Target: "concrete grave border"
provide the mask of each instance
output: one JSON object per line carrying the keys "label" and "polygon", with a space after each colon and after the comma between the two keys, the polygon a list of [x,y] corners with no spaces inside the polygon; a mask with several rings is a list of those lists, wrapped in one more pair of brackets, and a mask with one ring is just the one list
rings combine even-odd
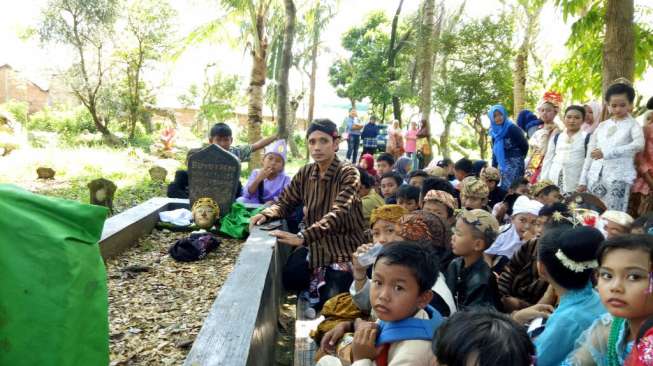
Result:
{"label": "concrete grave border", "polygon": [[[202,366],[225,365],[234,366],[269,365],[274,363],[278,317],[284,292],[281,281],[282,270],[290,251],[290,247],[277,244],[276,239],[261,229],[255,228],[244,244],[233,270],[221,288],[205,319],[201,329],[185,361],[184,366]],[[181,208],[189,208],[189,200],[156,197],[108,219],[105,224],[99,245],[102,255],[105,260],[116,256],[137,243],[139,238],[149,234],[159,220],[159,212]],[[256,204],[245,204],[249,209],[261,206]]]}

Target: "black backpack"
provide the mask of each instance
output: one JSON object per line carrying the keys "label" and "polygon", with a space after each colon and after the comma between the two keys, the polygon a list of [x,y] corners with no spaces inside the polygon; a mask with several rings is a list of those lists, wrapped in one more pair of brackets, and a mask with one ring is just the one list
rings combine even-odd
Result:
{"label": "black backpack", "polygon": [[[591,133],[590,133],[586,135],[584,143],[585,151],[585,156],[587,153],[587,149],[591,135]],[[559,133],[554,136],[554,147],[557,147],[557,143],[559,136],[562,133]]]}
{"label": "black backpack", "polygon": [[170,256],[176,260],[182,262],[187,262],[196,261],[206,257],[207,254],[218,247],[221,243],[221,239],[212,234],[208,233],[199,233],[197,234],[191,234],[190,237],[177,240],[169,249]]}

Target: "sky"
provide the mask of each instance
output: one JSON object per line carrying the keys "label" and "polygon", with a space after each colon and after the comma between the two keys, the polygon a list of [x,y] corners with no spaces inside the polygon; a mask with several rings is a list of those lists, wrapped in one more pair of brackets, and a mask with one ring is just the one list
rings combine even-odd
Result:
{"label": "sky", "polygon": [[[70,52],[59,46],[42,46],[35,40],[23,41],[17,36],[21,31],[36,24],[41,10],[48,0],[26,0],[22,1],[0,0],[0,4],[7,3],[0,15],[0,65],[8,63],[39,84],[47,86],[48,76],[65,67],[70,59]],[[246,87],[249,77],[250,57],[248,52],[243,52],[244,45],[207,44],[190,47],[174,62],[168,62],[148,72],[148,78],[161,87],[157,96],[160,106],[179,106],[177,96],[185,92],[191,84],[203,82],[205,65],[215,63],[223,72],[241,75],[242,87]],[[353,26],[360,24],[368,12],[375,10],[383,10],[392,18],[399,0],[341,0],[339,11],[330,22],[323,38],[326,50],[319,58],[316,98],[316,115],[339,119],[334,113],[341,113],[340,107],[348,105],[348,101],[338,98],[328,82],[328,68],[337,58],[348,56],[340,44],[340,35]],[[537,38],[538,52],[548,67],[554,61],[564,58],[566,51],[563,45],[569,34],[569,24],[565,24],[558,10],[549,4],[540,15],[541,31]],[[171,4],[178,10],[177,29],[179,35],[185,34],[220,15],[218,0],[171,0]],[[464,17],[475,18],[498,14],[504,5],[498,0],[468,0]],[[405,0],[402,15],[408,14],[415,11],[421,1],[415,0]],[[298,89],[304,87],[308,90],[307,81],[295,76],[291,78],[291,88]],[[450,9],[455,8],[462,0],[446,0],[446,6]],[[649,86],[643,92],[653,93],[653,82],[639,84]],[[653,72],[649,72],[645,80],[653,81]],[[651,0],[637,0],[634,2],[642,4]],[[296,0],[297,5],[301,6],[303,0]]]}

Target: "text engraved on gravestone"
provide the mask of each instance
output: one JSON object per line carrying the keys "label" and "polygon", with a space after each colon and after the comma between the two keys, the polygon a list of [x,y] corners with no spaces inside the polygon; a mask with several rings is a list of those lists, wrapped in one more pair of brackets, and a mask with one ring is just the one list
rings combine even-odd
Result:
{"label": "text engraved on gravestone", "polygon": [[206,197],[211,197],[219,204],[222,217],[229,212],[230,207],[238,194],[237,190],[240,173],[240,163],[236,157],[230,153],[214,145],[210,146],[190,156],[189,161],[189,193],[191,205],[199,198]]}

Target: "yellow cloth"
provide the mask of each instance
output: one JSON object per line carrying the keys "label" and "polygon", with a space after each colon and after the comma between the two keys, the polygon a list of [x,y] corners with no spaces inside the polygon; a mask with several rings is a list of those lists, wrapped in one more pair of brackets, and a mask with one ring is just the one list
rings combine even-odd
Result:
{"label": "yellow cloth", "polygon": [[366,224],[370,225],[370,221],[371,215],[373,210],[385,204],[384,200],[373,188],[368,195],[362,197],[363,216]]}
{"label": "yellow cloth", "polygon": [[398,223],[401,217],[408,212],[405,208],[396,204],[387,204],[374,209],[371,214],[370,223],[372,225],[379,220],[383,220],[395,223]]}
{"label": "yellow cloth", "polygon": [[320,313],[326,318],[318,325],[317,329],[311,331],[310,336],[319,344],[324,334],[335,327],[339,323],[345,321],[352,321],[358,318],[366,317],[356,306],[353,302],[351,294],[347,293],[342,293],[326,301]]}

